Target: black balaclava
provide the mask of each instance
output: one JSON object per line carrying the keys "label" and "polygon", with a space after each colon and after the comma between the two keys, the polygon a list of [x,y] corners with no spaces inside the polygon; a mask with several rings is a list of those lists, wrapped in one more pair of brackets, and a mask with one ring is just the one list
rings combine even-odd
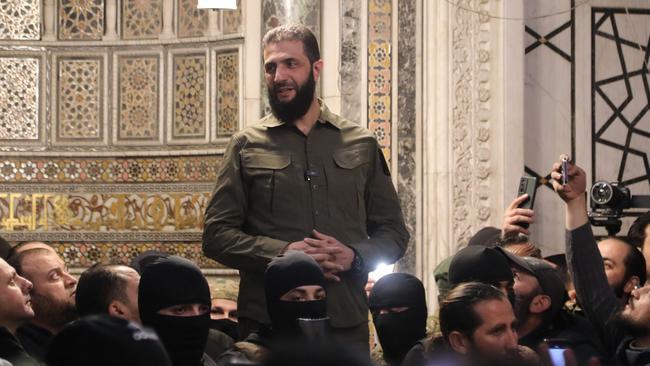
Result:
{"label": "black balaclava", "polygon": [[284,255],[274,258],[269,264],[265,273],[265,291],[267,303],[267,310],[271,320],[271,324],[274,335],[282,334],[286,336],[299,335],[300,329],[297,319],[322,319],[327,317],[326,306],[326,300],[304,301],[284,301],[279,299],[286,293],[299,286],[316,285],[325,288],[325,278],[321,269],[314,259],[304,253],[295,251],[288,251]]}
{"label": "black balaclava", "polygon": [[186,259],[176,256],[165,257],[146,266],[141,277],[139,287],[139,307],[140,315],[143,325],[152,327],[158,334],[169,354],[174,366],[195,366],[200,364],[206,344],[209,330],[210,320],[209,312],[199,316],[183,317],[171,316],[158,314],[159,310],[175,305],[186,304],[205,304],[209,309],[210,303],[210,293],[207,281],[197,265]]}
{"label": "black balaclava", "polygon": [[238,323],[232,320],[227,318],[221,319],[210,319],[210,328],[224,333],[230,337],[234,340],[238,340]]}
{"label": "black balaclava", "polygon": [[[399,365],[407,353],[418,341],[426,336],[426,324],[427,312],[425,292],[422,282],[414,276],[404,273],[392,273],[381,278],[374,286],[369,296],[369,305],[379,340],[383,350],[384,358],[390,365]],[[397,308],[400,307],[408,307],[408,309],[401,312],[380,314],[380,309]]]}

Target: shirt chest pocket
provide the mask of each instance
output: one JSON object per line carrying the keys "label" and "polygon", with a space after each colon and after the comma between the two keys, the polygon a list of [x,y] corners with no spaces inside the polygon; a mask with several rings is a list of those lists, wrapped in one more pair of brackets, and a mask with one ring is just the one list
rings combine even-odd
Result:
{"label": "shirt chest pocket", "polygon": [[261,205],[263,210],[273,211],[277,209],[282,203],[286,201],[291,191],[291,186],[295,180],[293,177],[295,169],[293,169],[291,156],[287,154],[264,152],[253,152],[245,151],[241,153],[241,158],[243,177],[248,187],[249,199],[250,204]]}
{"label": "shirt chest pocket", "polygon": [[365,220],[365,184],[367,179],[368,165],[370,161],[370,154],[367,146],[361,145],[340,149],[335,151],[332,156],[332,163],[327,170],[328,190],[331,213],[360,220]]}

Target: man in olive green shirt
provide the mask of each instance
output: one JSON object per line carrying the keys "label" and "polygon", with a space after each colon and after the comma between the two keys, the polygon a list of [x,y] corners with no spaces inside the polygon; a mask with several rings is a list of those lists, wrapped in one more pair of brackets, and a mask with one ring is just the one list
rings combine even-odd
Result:
{"label": "man in olive green shirt", "polygon": [[393,263],[403,255],[409,238],[387,165],[376,140],[369,131],[332,113],[314,94],[315,85],[323,66],[315,37],[306,27],[293,25],[274,28],[264,38],[264,69],[272,113],[255,125],[235,134],[226,150],[214,193],[206,213],[203,248],[206,255],[229,267],[239,269],[241,278],[238,305],[241,337],[261,325],[269,323],[264,297],[263,276],[269,260],[289,249],[302,251],[313,257],[320,265],[328,279],[328,314],[335,332],[368,348],[368,309],[364,288],[368,272],[381,262]]}

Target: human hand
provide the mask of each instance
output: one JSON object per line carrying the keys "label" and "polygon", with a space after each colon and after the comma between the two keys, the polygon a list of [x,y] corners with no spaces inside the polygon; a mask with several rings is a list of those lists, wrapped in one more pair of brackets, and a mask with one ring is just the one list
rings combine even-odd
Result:
{"label": "human hand", "polygon": [[355,254],[353,250],[332,236],[326,235],[315,230],[313,231],[315,238],[305,238],[303,241],[313,247],[304,252],[313,256],[317,254],[329,254],[330,256],[326,260],[318,261],[325,274],[326,278],[339,282],[341,278],[336,274],[350,269]]}
{"label": "human hand", "polygon": [[321,266],[326,278],[337,282],[341,280],[335,273],[343,270],[341,266],[337,264],[335,256],[340,253],[341,253],[342,249],[337,247],[330,246],[319,241],[315,241],[310,238],[306,238],[303,240],[290,243],[283,251],[292,250],[300,251],[310,256]]}
{"label": "human hand", "polygon": [[567,155],[560,155],[560,161],[553,164],[551,175],[551,183],[554,189],[563,200],[567,203],[579,198],[583,198],[586,190],[586,175],[583,169],[573,164],[569,161],[568,166],[568,175],[569,179],[566,185],[562,185],[562,171],[561,173],[562,159]]}
{"label": "human hand", "polygon": [[527,223],[529,224],[534,223],[534,211],[530,209],[519,208],[518,206],[524,202],[529,197],[528,194],[524,194],[518,197],[510,203],[504,214],[504,220],[502,226],[502,230],[501,237],[504,238],[515,236],[519,233],[527,235],[530,235],[530,231],[526,228],[522,227],[519,223]]}

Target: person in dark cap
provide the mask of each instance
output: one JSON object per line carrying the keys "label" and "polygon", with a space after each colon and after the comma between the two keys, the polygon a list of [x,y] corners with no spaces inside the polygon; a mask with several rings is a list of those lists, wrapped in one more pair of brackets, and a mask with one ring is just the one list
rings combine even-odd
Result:
{"label": "person in dark cap", "polygon": [[148,250],[141,253],[131,260],[129,266],[134,269],[141,275],[145,267],[159,259],[169,257],[169,254],[160,251],[154,250]]}
{"label": "person in dark cap", "polygon": [[64,328],[53,340],[46,358],[48,366],[85,366],[89,365],[98,366],[140,366],[144,365],[171,366],[172,364],[166,352],[157,335],[151,331],[125,319],[102,314],[85,317],[71,323]]}
{"label": "person in dark cap", "polygon": [[174,366],[185,366],[214,365],[214,361],[204,353],[208,337],[209,327],[210,292],[207,281],[198,266],[189,260],[176,256],[165,257],[151,263],[144,268],[140,282],[138,298],[140,317],[143,325],[151,327],[157,332],[169,355]]}
{"label": "person in dark cap", "polygon": [[379,279],[373,288],[369,298],[369,306],[383,352],[383,359],[389,365],[400,365],[407,352],[420,340],[426,337],[426,327],[427,311],[425,290],[421,281],[412,275],[404,273],[391,273]]}

